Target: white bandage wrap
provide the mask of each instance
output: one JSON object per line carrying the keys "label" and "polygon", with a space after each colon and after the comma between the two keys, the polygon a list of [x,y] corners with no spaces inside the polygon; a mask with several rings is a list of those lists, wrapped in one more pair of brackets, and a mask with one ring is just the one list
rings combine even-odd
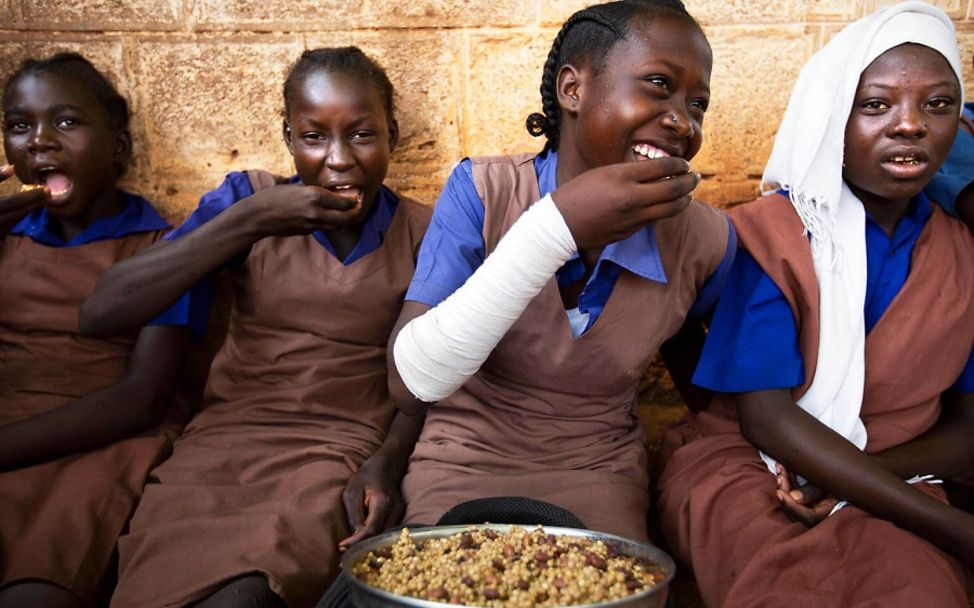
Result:
{"label": "white bandage wrap", "polygon": [[514,224],[499,242],[495,250],[460,288],[437,306],[411,321],[402,328],[394,343],[394,360],[401,379],[415,397],[424,402],[436,402],[450,395],[479,370],[485,360],[532,300],[576,250],[575,242],[565,221],[549,195],[532,205]]}

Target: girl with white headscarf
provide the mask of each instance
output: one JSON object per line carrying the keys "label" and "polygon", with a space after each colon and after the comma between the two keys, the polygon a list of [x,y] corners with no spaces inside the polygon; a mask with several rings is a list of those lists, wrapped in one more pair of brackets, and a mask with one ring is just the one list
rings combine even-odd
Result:
{"label": "girl with white headscarf", "polygon": [[861,19],[842,31],[809,61],[798,78],[765,172],[764,184],[778,191],[730,212],[742,247],[720,302],[693,382],[720,393],[709,411],[700,415],[666,465],[660,481],[662,528],[679,557],[692,566],[708,606],[815,605],[968,606],[967,569],[974,565],[974,517],[948,505],[941,489],[928,477],[970,473],[974,459],[974,357],[974,240],[963,225],[934,208],[921,192],[949,151],[962,107],[961,67],[953,25],[943,11],[921,2],[906,2]]}

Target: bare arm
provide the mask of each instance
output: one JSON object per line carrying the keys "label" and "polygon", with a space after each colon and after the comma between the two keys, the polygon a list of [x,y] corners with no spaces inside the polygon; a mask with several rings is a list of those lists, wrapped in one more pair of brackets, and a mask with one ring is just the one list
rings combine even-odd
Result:
{"label": "bare arm", "polygon": [[[50,198],[50,190],[44,186],[24,192],[16,192],[12,194],[0,196],[0,238],[4,237],[17,222],[34,209],[39,208],[44,202]],[[12,165],[0,165],[0,184],[14,175],[14,169]]]}
{"label": "bare arm", "polygon": [[0,427],[0,470],[18,468],[54,459],[107,444],[153,427],[161,421],[177,375],[189,345],[189,330],[181,327],[153,326],[141,330],[124,377],[119,383],[104,388],[63,406],[36,416]]}
{"label": "bare arm", "polygon": [[355,543],[378,533],[398,523],[404,511],[404,506],[400,491],[400,484],[406,472],[410,456],[419,437],[425,418],[425,410],[411,416],[397,411],[387,435],[381,446],[363,465],[350,480],[343,494],[343,501],[353,534],[339,542],[339,549],[343,551]]}
{"label": "bare arm", "polygon": [[705,410],[709,406],[714,392],[692,385],[692,377],[702,352],[706,334],[702,322],[695,320],[688,320],[678,333],[665,342],[660,348],[660,352],[679,393],[692,412],[699,412]]}
{"label": "bare arm", "polygon": [[970,568],[974,563],[974,517],[940,502],[909,486],[898,476],[797,406],[786,389],[738,394],[737,403],[742,432],[750,442],[830,494],[848,501],[862,509],[917,534],[960,559]]}
{"label": "bare arm", "polygon": [[937,424],[927,432],[911,441],[870,456],[885,468],[901,478],[907,478],[917,475],[930,474],[945,478],[974,473],[974,444],[971,440],[974,435],[974,393],[945,393],[942,414]]}
{"label": "bare arm", "polygon": [[82,305],[80,313],[80,329],[83,334],[97,337],[117,334],[142,325],[159,315],[197,282],[264,237],[304,234],[359,222],[362,206],[316,186],[282,185],[262,190],[232,206],[193,232],[175,241],[162,241],[138,254],[111,267],[102,274],[94,292]]}

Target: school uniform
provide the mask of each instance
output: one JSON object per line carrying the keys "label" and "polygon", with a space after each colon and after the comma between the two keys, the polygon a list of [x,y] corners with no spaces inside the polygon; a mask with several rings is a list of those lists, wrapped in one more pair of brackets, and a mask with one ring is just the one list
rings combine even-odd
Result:
{"label": "school uniform", "polygon": [[[776,481],[754,447],[741,434],[731,393],[789,388],[796,402],[814,379],[819,343],[818,284],[802,223],[786,196],[775,194],[730,211],[742,246],[717,309],[693,383],[722,393],[711,408],[667,438],[681,444],[668,460],[660,480],[662,530],[677,556],[692,567],[706,604],[714,606],[773,606],[786,604],[816,606],[967,606],[966,575],[960,563],[920,537],[849,505],[811,528],[791,520],[776,499]],[[866,221],[867,284],[864,317],[866,330],[864,395],[860,415],[868,434],[867,453],[878,452],[917,438],[937,422],[944,390],[974,390],[974,324],[974,240],[963,225],[945,215],[920,194],[890,239],[868,215]],[[945,501],[941,487],[919,482],[913,487]]]}
{"label": "school uniform", "polygon": [[[529,305],[477,373],[451,396],[431,406],[403,483],[407,523],[431,523],[459,502],[487,496],[523,496],[549,501],[574,513],[590,528],[645,540],[648,482],[643,430],[634,407],[639,381],[662,343],[678,331],[695,305],[704,311],[719,290],[734,251],[727,217],[697,201],[677,217],[658,221],[624,240],[607,246],[579,299],[579,309],[565,312],[558,285],[572,284],[585,273],[578,256],[568,262]],[[443,189],[407,298],[434,306],[462,285],[531,203],[556,189],[557,153],[472,159],[461,163]]]}
{"label": "school uniform", "polygon": [[[115,263],[135,255],[162,237],[169,227],[145,198],[119,191],[123,206],[119,213],[96,220],[67,243],[52,228],[47,210],[39,209],[22,219],[0,243],[0,380],[0,426],[27,419],[57,408],[123,380],[138,331],[111,338],[89,338],[79,334],[78,316],[81,303],[90,294],[102,272]],[[31,579],[51,582],[89,601],[105,575],[115,546],[139,498],[149,471],[164,458],[181,422],[172,407],[166,422],[156,429],[96,449],[0,473],[0,586]],[[187,295],[150,325],[192,325],[199,322]]]}
{"label": "school uniform", "polygon": [[[266,577],[272,589],[293,608],[313,605],[337,573],[337,543],[351,533],[340,498],[348,480],[381,444],[395,411],[387,391],[386,343],[398,315],[430,211],[421,204],[400,197],[383,187],[366,221],[358,244],[343,262],[335,256],[324,234],[263,238],[229,268],[234,298],[226,339],[211,368],[201,410],[175,444],[172,457],[156,469],[127,535],[120,540],[120,580],[111,606],[179,606],[202,599],[237,576],[258,573]],[[199,208],[171,238],[178,238],[259,189],[281,183],[265,172],[231,173],[221,187],[203,197]]]}

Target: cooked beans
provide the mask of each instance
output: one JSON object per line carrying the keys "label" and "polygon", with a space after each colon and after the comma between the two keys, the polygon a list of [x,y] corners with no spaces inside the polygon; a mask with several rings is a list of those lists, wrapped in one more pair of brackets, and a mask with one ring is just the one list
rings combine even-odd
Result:
{"label": "cooked beans", "polygon": [[659,568],[644,560],[617,554],[603,542],[586,538],[548,534],[540,526],[531,531],[513,525],[507,533],[502,534],[490,529],[472,528],[449,537],[434,538],[418,544],[404,528],[395,544],[371,552],[352,568],[352,573],[371,586],[399,595],[463,605],[498,607],[567,606],[594,603],[623,598],[653,586],[664,577]]}

